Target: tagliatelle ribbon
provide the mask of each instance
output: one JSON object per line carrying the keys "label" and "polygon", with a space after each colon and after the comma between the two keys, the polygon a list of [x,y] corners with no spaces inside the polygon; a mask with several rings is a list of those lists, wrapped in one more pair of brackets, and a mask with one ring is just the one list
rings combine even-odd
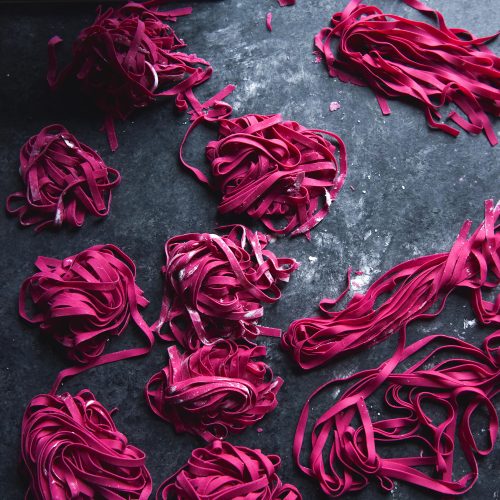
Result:
{"label": "tagliatelle ribbon", "polygon": [[[245,213],[263,223],[267,229],[275,233],[295,236],[304,234],[309,238],[310,230],[320,223],[327,214],[331,203],[336,197],[343,185],[347,171],[347,157],[344,142],[334,133],[317,129],[308,129],[296,122],[284,121],[279,114],[269,116],[252,114],[230,119],[231,108],[227,103],[225,108],[220,108],[210,116],[200,114],[187,131],[180,148],[180,160],[183,166],[194,174],[199,181],[210,186],[223,196],[218,208],[220,214],[233,213],[240,214]],[[219,123],[219,140],[208,142],[205,153],[211,165],[213,184],[200,169],[191,165],[185,160],[183,150],[186,140],[195,128],[204,121],[210,123]],[[278,228],[274,225],[282,220],[286,221],[284,228]],[[335,140],[336,145],[323,137],[323,134]]]}
{"label": "tagliatelle ribbon", "polygon": [[191,13],[191,8],[186,7],[163,12],[158,11],[156,6],[166,2],[151,1],[142,3],[130,2],[124,6],[103,11],[99,7],[97,17],[92,25],[82,30],[74,43],[72,61],[58,74],[55,48],[62,40],[56,36],[49,41],[49,67],[47,77],[50,87],[54,89],[70,77],[75,77],[80,81],[83,91],[93,97],[97,105],[106,115],[104,126],[112,151],[116,150],[118,146],[114,125],[114,118],[125,119],[136,109],[145,107],[161,97],[175,97],[176,107],[183,112],[187,109],[185,93],[210,78],[213,69],[208,62],[194,54],[179,52],[186,45],[166,22]]}
{"label": "tagliatelle ribbon", "polygon": [[[164,293],[160,317],[152,327],[164,340],[175,340],[189,351],[197,350],[202,344],[209,344],[221,338],[253,340],[260,334],[279,336],[280,330],[261,327],[256,323],[264,314],[262,303],[274,303],[282,296],[277,283],[288,281],[291,274],[299,265],[293,258],[279,258],[267,248],[269,237],[259,232],[254,233],[244,226],[237,225],[220,228],[223,234],[193,233],[170,238],[165,244],[166,264],[162,269],[164,277]],[[165,322],[170,330],[166,333],[160,333]]]}
{"label": "tagliatelle ribbon", "polygon": [[272,370],[266,363],[257,359],[266,355],[266,346],[253,346],[237,345],[234,341],[221,340],[213,344],[203,346],[191,354],[180,354],[175,346],[168,348],[169,364],[150,379],[146,385],[145,392],[149,407],[157,416],[174,425],[176,432],[187,432],[199,435],[207,441],[226,438],[229,433],[237,433],[254,424],[276,408],[278,402],[276,396],[283,382],[279,377],[273,380]]}
{"label": "tagliatelle ribbon", "polygon": [[85,390],[80,392],[74,397],[67,393],[58,396],[46,394],[37,396],[30,402],[23,417],[21,442],[23,471],[29,477],[29,487],[25,497],[47,500],[74,498],[94,498],[148,500],[152,490],[152,479],[145,465],[145,453],[129,444],[125,435],[118,431],[110,413],[98,402],[90,391]]}
{"label": "tagliatelle ribbon", "polygon": [[252,449],[241,446],[235,446],[225,441],[215,441],[203,448],[194,449],[186,465],[165,481],[160,487],[156,495],[157,500],[185,499],[202,500],[229,499],[233,500],[254,499],[279,500],[300,500],[302,497],[296,487],[290,484],[283,484],[276,472],[280,469],[281,461],[279,455],[267,455],[256,449]]}
{"label": "tagliatelle ribbon", "polygon": [[[380,342],[399,330],[403,324],[419,319],[436,317],[445,306],[448,295],[458,288],[467,288],[470,292],[472,306],[479,321],[485,324],[496,324],[500,322],[500,293],[491,302],[482,296],[484,290],[495,289],[500,283],[500,231],[497,222],[500,215],[500,204],[494,206],[492,200],[486,200],[485,205],[485,219],[472,235],[467,237],[472,223],[469,219],[464,224],[450,252],[421,257],[397,265],[374,282],[364,294],[355,294],[343,310],[330,311],[339,299],[325,299],[320,303],[321,317],[304,318],[294,321],[282,337],[282,346],[289,351],[302,369],[309,369],[325,364],[336,357]],[[381,304],[375,307],[379,297],[389,294]]]}
{"label": "tagliatelle ribbon", "polygon": [[[342,12],[334,13],[331,19],[332,28],[324,28],[315,36],[315,46],[324,57],[330,76],[337,77],[342,81],[372,88],[384,114],[391,113],[385,98],[408,98],[424,107],[428,125],[455,136],[460,132],[453,127],[441,121],[440,109],[447,103],[454,103],[468,119],[452,111],[447,118],[469,133],[478,134],[483,131],[492,145],[496,145],[498,140],[487,114],[500,117],[500,58],[487,49],[484,45],[499,35],[477,38],[464,29],[448,28],[442,15],[417,0],[404,0],[406,4],[437,19],[438,27],[423,22],[415,21],[391,14],[386,14],[377,7],[364,5],[360,0],[351,0]],[[340,40],[335,54],[331,47],[334,37]]]}
{"label": "tagliatelle ribbon", "polygon": [[[135,282],[136,269],[133,261],[115,245],[96,245],[64,260],[45,257],[39,257],[35,264],[40,271],[23,281],[19,297],[19,315],[30,323],[39,325],[41,331],[49,335],[64,348],[68,358],[83,366],[70,367],[60,372],[52,388],[54,394],[64,379],[100,365],[147,354],[154,343],[154,335],[139,312],[139,307],[144,307],[149,303]],[[110,336],[120,336],[131,320],[139,327],[146,341],[147,346],[102,355]],[[33,303],[34,315],[30,316],[26,309],[27,296]]]}
{"label": "tagliatelle ribbon", "polygon": [[[492,400],[500,391],[500,359],[498,349],[500,330],[489,336],[481,349],[461,340],[443,335],[430,335],[405,348],[406,324],[401,330],[398,346],[393,356],[377,368],[363,371],[344,379],[331,380],[312,393],[304,405],[297,427],[293,449],[294,459],[303,472],[318,480],[323,491],[333,498],[349,492],[362,490],[373,480],[383,489],[389,491],[394,487],[394,480],[404,481],[443,495],[460,495],[469,490],[478,479],[477,457],[491,454],[498,432],[498,416]],[[336,384],[347,381],[353,383],[328,410],[315,420],[310,434],[311,446],[306,465],[300,462],[309,413],[313,399]],[[393,418],[373,420],[367,401],[384,383],[388,384],[385,394],[386,407],[396,413]],[[483,409],[488,414],[487,445],[482,449],[471,429],[471,419]],[[383,449],[400,443],[407,445],[411,442],[419,447],[421,453],[399,456],[393,452],[386,458],[378,453],[377,445],[383,445]],[[453,465],[457,442],[471,470],[458,479],[453,478]],[[396,371],[404,362],[419,354],[421,358],[409,368],[400,372]],[[444,417],[431,416],[426,409],[430,405],[437,406],[446,413]],[[441,344],[429,353],[419,353],[437,341]],[[433,471],[427,474],[422,466],[430,467]]]}
{"label": "tagliatelle ribbon", "polygon": [[272,13],[270,12],[269,11],[266,15],[266,28],[269,30],[267,31],[272,31]]}
{"label": "tagliatelle ribbon", "polygon": [[86,213],[98,217],[105,217],[109,212],[111,201],[111,192],[120,182],[121,178],[118,171],[106,165],[97,152],[80,142],[61,125],[53,124],[44,128],[25,143],[20,152],[20,174],[25,185],[25,191],[13,193],[7,197],[6,210],[10,215],[17,215],[22,226],[36,225],[36,232],[48,227],[57,228],[65,224],[74,227],[82,227]]}

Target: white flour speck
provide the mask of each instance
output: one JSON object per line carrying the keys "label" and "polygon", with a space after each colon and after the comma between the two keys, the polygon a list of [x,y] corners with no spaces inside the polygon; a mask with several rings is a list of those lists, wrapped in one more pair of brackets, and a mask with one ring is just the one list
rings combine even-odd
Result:
{"label": "white flour speck", "polygon": [[464,320],[464,329],[466,329],[472,327],[476,325],[476,321],[477,320],[473,319],[469,321],[468,320]]}

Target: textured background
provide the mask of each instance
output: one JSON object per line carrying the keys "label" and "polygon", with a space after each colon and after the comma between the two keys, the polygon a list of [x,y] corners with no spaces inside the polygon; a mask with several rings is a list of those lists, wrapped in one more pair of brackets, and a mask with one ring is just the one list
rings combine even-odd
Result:
{"label": "textured background", "polygon": [[[292,256],[303,263],[276,306],[267,308],[263,324],[284,328],[294,319],[315,313],[319,299],[334,296],[343,288],[346,268],[350,265],[367,273],[355,279],[360,290],[384,270],[406,259],[449,249],[466,217],[477,223],[482,219],[483,199],[500,195],[498,182],[499,148],[491,148],[485,137],[462,134],[456,139],[428,129],[423,114],[407,104],[391,102],[392,115],[383,118],[371,91],[332,80],[311,53],[313,35],[329,22],[330,15],[346,1],[299,0],[296,7],[280,9],[274,0],[192,2],[194,14],[178,21],[175,30],[187,41],[189,49],[212,62],[215,75],[196,92],[201,100],[231,82],[238,88],[229,99],[236,114],[278,112],[307,126],[332,130],[345,139],[349,155],[349,177],[330,214],[313,233],[312,241],[280,239],[271,247],[279,254]],[[177,148],[187,125],[187,117],[175,115],[170,102],[151,107],[117,127],[120,149],[111,155],[104,136],[99,132],[102,116],[71,88],[54,97],[46,86],[46,40],[56,33],[65,39],[60,59],[67,58],[72,38],[94,18],[94,6],[2,7],[0,33],[2,57],[0,75],[2,117],[0,129],[1,200],[22,185],[17,174],[19,148],[27,138],[49,123],[60,122],[84,142],[98,150],[109,165],[119,168],[124,178],[114,197],[110,217],[97,223],[89,218],[81,231],[44,232],[38,235],[4,216],[0,217],[0,239],[2,275],[0,286],[2,419],[0,433],[1,464],[0,479],[2,498],[21,498],[24,486],[16,474],[20,424],[24,407],[35,394],[46,392],[65,361],[36,331],[17,319],[17,292],[23,279],[31,273],[37,255],[65,257],[97,243],[116,243],[138,263],[138,282],[152,302],[143,314],[150,323],[156,319],[161,301],[161,269],[164,240],[179,233],[213,230],[216,218],[216,201],[196,180],[179,169]],[[106,407],[118,407],[117,424],[133,443],[147,452],[148,464],[156,485],[185,462],[192,449],[202,443],[189,435],[177,435],[148,411],[141,391],[148,377],[164,365],[166,344],[159,342],[149,357],[101,367],[66,383],[64,389],[75,392],[88,386]],[[261,435],[253,427],[231,441],[283,455],[282,478],[297,485],[307,499],[321,497],[318,487],[295,468],[291,458],[291,443],[301,404],[318,383],[377,365],[393,353],[394,339],[311,373],[301,374],[273,340],[262,340],[269,348],[269,363],[285,380],[277,410],[263,421]],[[490,330],[476,325],[466,295],[454,294],[439,319],[410,326],[410,342],[428,333],[447,333],[478,344]],[[441,9],[450,25],[464,27],[479,35],[491,34],[498,26],[498,0],[442,2],[433,0],[428,3]],[[499,498],[499,451],[480,462],[480,479],[468,498]],[[202,162],[203,148],[211,132],[200,131],[189,144],[193,161]],[[430,498],[428,493],[399,483],[392,494],[394,498]],[[140,343],[132,326],[121,338],[110,342],[113,350]],[[385,10],[420,17],[398,1],[377,1]],[[385,498],[374,484],[356,497]],[[265,29],[266,12],[273,11],[273,33]],[[314,407],[315,412],[327,408],[331,399],[328,395]],[[341,110],[332,113],[327,108],[332,99],[341,102]],[[463,461],[458,457],[457,473],[462,471]]]}

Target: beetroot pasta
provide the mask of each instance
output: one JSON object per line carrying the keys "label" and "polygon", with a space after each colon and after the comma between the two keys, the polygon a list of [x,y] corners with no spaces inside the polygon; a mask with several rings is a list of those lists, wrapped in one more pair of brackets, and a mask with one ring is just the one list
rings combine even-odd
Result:
{"label": "beetroot pasta", "polygon": [[104,498],[145,500],[149,498],[152,488],[152,480],[145,464],[145,453],[129,444],[125,435],[118,431],[110,413],[94,396],[89,390],[82,390],[74,397],[67,393],[58,396],[46,394],[37,396],[30,402],[23,417],[21,442],[22,456],[22,468],[29,481],[29,487],[25,497],[46,500],[69,498]]}
{"label": "beetroot pasta", "polygon": [[[260,326],[256,323],[263,315],[263,303],[275,303],[281,295],[278,283],[287,281],[299,264],[292,258],[279,258],[267,248],[269,238],[260,232],[254,233],[242,225],[220,229],[224,234],[193,233],[170,238],[165,244],[166,264],[162,269],[164,277],[164,296],[160,317],[153,327],[164,340],[175,340],[191,352],[204,344],[209,344],[220,338],[253,340],[261,333],[279,335],[279,331]],[[161,332],[164,323],[169,327],[166,333]]]}
{"label": "beetroot pasta", "polygon": [[59,228],[65,225],[72,227],[81,227],[87,214],[104,218],[109,212],[112,197],[111,192],[120,182],[120,175],[118,171],[106,165],[97,152],[80,142],[61,125],[55,124],[44,128],[24,144],[20,152],[20,173],[25,187],[24,191],[12,193],[7,199],[6,209],[9,214],[17,216],[22,226],[36,226],[37,231],[47,228]]}
{"label": "beetroot pasta", "polygon": [[277,404],[276,396],[283,382],[279,377],[273,380],[272,372],[269,366],[257,358],[265,356],[267,349],[263,346],[251,347],[237,344],[232,341],[221,340],[213,344],[203,346],[190,355],[180,354],[175,346],[168,348],[169,364],[150,379],[146,386],[145,391],[148,404],[154,413],[164,420],[173,424],[176,432],[188,432],[199,435],[208,441],[224,438],[230,433],[240,432],[259,421],[268,413],[274,410]]}
{"label": "beetroot pasta", "polygon": [[[149,303],[135,282],[136,271],[134,263],[127,255],[114,245],[97,245],[62,260],[46,257],[39,257],[35,264],[39,271],[25,280],[21,288],[19,299],[19,312],[22,318],[31,323],[39,325],[41,332],[51,336],[65,351],[68,358],[79,364],[85,365],[84,369],[118,360],[141,355],[149,352],[154,340],[153,334],[139,312],[139,307],[144,307]],[[109,339],[122,334],[131,319],[138,326],[148,346],[102,355]],[[54,386],[54,392],[64,377],[83,371],[81,367],[74,367],[61,372]],[[28,311],[26,305],[28,299],[32,301],[33,316]]]}
{"label": "beetroot pasta", "polygon": [[55,52],[55,47],[63,40],[54,36],[49,42],[49,69],[47,77],[50,87],[54,89],[70,77],[75,77],[80,83],[83,90],[95,100],[96,104],[105,114],[105,127],[112,151],[118,147],[114,126],[114,119],[126,119],[132,111],[145,107],[160,98],[170,96],[175,98],[176,107],[184,112],[187,108],[185,92],[209,79],[213,70],[208,62],[194,54],[179,52],[187,46],[175,33],[167,21],[175,21],[177,16],[189,15],[192,9],[187,7],[161,12],[154,6],[164,2],[151,1],[142,3],[131,2],[122,7],[103,9],[99,8],[97,17],[92,25],[82,30],[73,45],[72,62],[58,74]]}
{"label": "beetroot pasta", "polygon": [[201,500],[209,500],[217,498],[240,500],[251,498],[260,498],[268,500],[300,500],[302,497],[296,487],[290,484],[283,484],[277,474],[281,461],[279,455],[267,455],[256,449],[252,449],[241,446],[234,446],[224,441],[215,441],[204,448],[195,449],[192,453],[185,466],[164,482],[157,493],[157,500],[178,500],[187,498]]}
{"label": "beetroot pasta", "polygon": [[[424,110],[429,126],[455,136],[459,133],[457,129],[441,121],[441,109],[445,104],[454,103],[466,118],[455,111],[451,112],[447,118],[469,133],[478,134],[483,131],[492,145],[499,143],[487,114],[500,117],[500,58],[486,48],[485,44],[498,35],[478,38],[463,29],[449,28],[441,14],[416,0],[403,0],[409,5],[437,19],[437,26],[386,13],[376,7],[362,4],[360,0],[351,0],[343,11],[333,14],[330,28],[324,28],[315,36],[315,46],[323,56],[330,75],[343,81],[372,88],[385,115],[391,113],[385,98],[405,98],[420,105]],[[331,46],[334,39],[338,39],[338,47],[335,52]]]}
{"label": "beetroot pasta", "polygon": [[213,119],[202,116],[194,122],[186,135],[202,120],[219,123],[219,138],[207,144],[206,155],[209,162],[212,181],[197,168],[185,161],[183,153],[184,140],[181,146],[180,157],[182,164],[202,182],[213,187],[222,196],[218,209],[220,214],[246,214],[261,221],[268,230],[274,233],[295,236],[303,234],[309,237],[310,230],[320,223],[328,213],[330,205],[342,188],[347,171],[347,157],[344,143],[337,135],[327,131],[307,128],[296,122],[283,120],[280,114],[264,115],[250,114],[235,118],[227,118],[229,111],[225,115]]}
{"label": "beetroot pasta", "polygon": [[[296,320],[289,327],[282,337],[282,344],[302,369],[310,369],[324,364],[338,356],[360,349],[382,341],[395,332],[404,324],[417,319],[434,317],[444,308],[448,295],[457,288],[468,289],[471,295],[471,302],[477,317],[483,324],[498,323],[500,319],[500,295],[491,302],[483,297],[483,291],[496,289],[500,282],[500,234],[497,222],[500,215],[500,204],[494,206],[492,200],[485,201],[485,219],[470,237],[471,220],[465,222],[450,252],[421,257],[397,265],[374,282],[364,294],[355,294],[343,310],[335,311],[330,310],[343,295],[336,299],[324,299],[320,304],[321,316]],[[389,295],[381,304],[375,307],[378,300],[384,294]]]}
{"label": "beetroot pasta", "polygon": [[267,31],[272,31],[272,13],[270,12],[269,11],[266,15],[266,28],[269,30]]}
{"label": "beetroot pasta", "polygon": [[[394,488],[394,480],[407,482],[441,495],[460,495],[468,491],[478,479],[478,459],[492,452],[498,432],[498,416],[493,400],[500,391],[499,381],[500,371],[498,347],[500,330],[489,336],[481,349],[461,340],[443,335],[430,335],[405,348],[405,332],[403,326],[398,347],[394,355],[377,368],[363,371],[344,379],[333,380],[321,386],[307,399],[300,416],[293,447],[294,458],[302,471],[317,480],[323,491],[331,497],[338,497],[349,492],[363,490],[372,481],[388,492]],[[310,436],[310,452],[304,453],[303,447],[309,413],[318,396],[326,392],[340,382],[348,381],[350,385],[328,410],[314,420]],[[370,399],[376,391],[385,385],[385,408],[392,418],[382,418],[370,409]],[[465,457],[469,470],[459,478],[454,468],[454,459],[458,450]],[[472,421],[481,414],[486,416],[487,423],[481,433],[473,431]],[[403,368],[410,360],[412,364],[407,368]],[[303,455],[309,456],[303,464]]]}

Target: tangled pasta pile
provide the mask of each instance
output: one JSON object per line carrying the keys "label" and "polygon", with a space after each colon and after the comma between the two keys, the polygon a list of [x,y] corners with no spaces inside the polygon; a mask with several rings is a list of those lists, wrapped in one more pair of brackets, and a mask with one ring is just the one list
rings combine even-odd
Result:
{"label": "tangled pasta pile", "polygon": [[159,98],[170,96],[174,97],[178,109],[184,111],[188,106],[185,97],[185,92],[209,79],[213,70],[209,63],[196,55],[178,52],[187,45],[179,39],[170,25],[165,21],[175,21],[177,16],[191,14],[191,8],[183,8],[162,12],[153,6],[160,2],[151,1],[142,3],[131,2],[119,8],[110,8],[104,11],[98,10],[98,16],[92,25],[82,30],[74,43],[72,62],[58,74],[55,53],[55,46],[63,40],[54,36],[49,42],[49,69],[47,78],[50,86],[54,89],[71,76],[79,80],[84,92],[92,96],[98,106],[106,115],[105,127],[112,151],[118,146],[113,123],[114,118],[126,119],[134,109],[144,108]]}
{"label": "tangled pasta pile", "polygon": [[[441,121],[440,109],[447,103],[453,103],[466,115],[467,120],[454,110],[446,117],[469,133],[478,134],[484,131],[491,145],[496,145],[498,140],[487,114],[500,117],[500,58],[486,48],[485,44],[498,35],[477,38],[464,29],[448,28],[442,15],[417,0],[404,0],[407,4],[424,13],[437,18],[438,26],[412,20],[391,14],[385,14],[379,7],[362,5],[361,0],[351,0],[343,11],[333,14],[330,28],[324,28],[315,37],[316,48],[323,56],[331,76],[337,76],[340,80],[372,88],[385,115],[391,112],[384,98],[407,98],[424,108],[428,124],[453,136],[458,136],[458,130]],[[332,40],[339,38],[336,54],[332,49]]]}
{"label": "tangled pasta pile", "polygon": [[[246,213],[251,217],[259,220],[273,233],[295,236],[303,234],[309,237],[310,230],[322,221],[327,214],[331,203],[336,197],[343,185],[347,171],[347,158],[344,144],[338,135],[323,130],[308,129],[296,122],[283,120],[279,114],[269,116],[252,114],[236,118],[219,118],[219,138],[207,144],[206,155],[210,163],[214,187],[222,196],[218,209],[220,214],[233,213],[239,214]],[[184,160],[181,148],[181,161],[186,168],[193,172],[200,181],[210,184],[206,176],[198,169],[190,165]],[[333,139],[336,145],[323,137],[325,135]],[[284,223],[284,227],[277,228],[276,224]]]}
{"label": "tangled pasta pile", "polygon": [[[477,317],[484,324],[496,323],[500,317],[500,298],[490,301],[483,297],[483,291],[496,289],[500,282],[500,232],[496,222],[500,216],[500,204],[493,206],[493,201],[488,199],[485,203],[485,219],[471,236],[467,238],[472,222],[468,221],[464,224],[457,239],[450,252],[425,256],[399,264],[375,281],[363,295],[355,294],[345,308],[339,312],[329,310],[338,300],[324,299],[320,304],[322,317],[305,318],[294,321],[282,337],[282,346],[291,353],[295,361],[304,369],[310,369],[324,364],[336,357],[380,342],[400,329],[402,325],[414,320],[438,315],[444,307],[449,294],[456,288],[467,288],[471,294],[471,302]],[[389,294],[381,304],[375,307],[379,297]],[[437,310],[429,312],[437,304]]]}
{"label": "tangled pasta pile", "polygon": [[37,232],[47,227],[58,228],[65,224],[72,227],[82,227],[86,213],[98,217],[105,217],[109,212],[112,197],[110,191],[120,183],[121,178],[118,171],[106,165],[97,152],[80,142],[61,125],[55,124],[44,128],[25,143],[20,152],[20,174],[25,185],[25,191],[12,193],[7,199],[6,209],[9,214],[18,216],[21,225],[26,226],[35,225]]}
{"label": "tangled pasta pile", "polygon": [[[373,480],[388,492],[394,488],[394,480],[404,481],[443,495],[460,495],[469,490],[478,479],[478,457],[491,454],[498,432],[498,415],[493,401],[499,392],[500,359],[498,349],[500,330],[489,336],[481,349],[461,340],[443,335],[431,335],[405,348],[405,328],[403,327],[398,348],[393,356],[377,368],[363,371],[343,380],[333,380],[323,385],[308,398],[300,416],[294,442],[294,458],[302,471],[318,480],[323,492],[332,497],[338,497],[349,492],[362,490]],[[311,448],[307,465],[301,463],[301,454],[312,400],[340,381],[353,383],[331,407],[314,421],[311,432]],[[386,383],[385,406],[393,415],[390,419],[376,418],[367,400]],[[470,470],[457,480],[453,461],[458,450],[465,458]],[[482,414],[487,416],[487,428],[474,434],[472,422]],[[408,368],[401,368],[417,354],[420,358]],[[433,343],[439,343],[430,353],[426,352]],[[388,454],[388,447],[394,450]],[[333,435],[333,443],[328,439]]]}
{"label": "tangled pasta pile", "polygon": [[164,420],[173,424],[177,432],[188,432],[199,435],[208,441],[225,438],[231,432],[241,432],[247,427],[256,423],[277,406],[277,394],[283,382],[279,377],[273,380],[271,368],[264,362],[255,359],[266,355],[266,348],[262,346],[239,346],[233,341],[221,340],[213,344],[206,345],[189,355],[181,355],[175,346],[168,348],[169,364],[149,380],[145,390],[148,403],[153,412]]}
{"label": "tangled pasta pile", "polygon": [[[149,303],[135,282],[135,265],[127,255],[114,245],[97,245],[62,260],[40,256],[35,264],[40,271],[25,280],[21,288],[19,299],[19,312],[22,318],[33,324],[39,325],[41,331],[49,335],[63,347],[69,359],[89,367],[148,353],[154,341],[153,334],[137,308],[145,306]],[[131,318],[144,334],[148,346],[109,354],[101,356],[110,337],[121,335]],[[66,372],[61,372],[56,387],[64,376],[79,373],[80,368],[71,368]],[[26,307],[27,296],[31,299],[34,312],[34,316],[29,316]]]}
{"label": "tangled pasta pile", "polygon": [[215,498],[241,500],[251,498],[259,498],[271,500],[298,500],[302,498],[295,486],[288,484],[283,484],[277,474],[280,467],[280,457],[276,455],[266,455],[259,450],[250,449],[242,446],[234,446],[224,441],[215,441],[204,448],[195,449],[185,466],[164,482],[157,493],[157,498],[165,500],[190,498],[200,500],[210,500]]}
{"label": "tangled pasta pile", "polygon": [[[220,229],[226,233],[220,236],[215,234],[197,233],[176,236],[168,240],[165,246],[166,264],[163,268],[165,284],[164,297],[160,317],[153,327],[163,339],[176,341],[191,352],[204,344],[209,344],[220,338],[252,340],[261,333],[276,334],[280,332],[259,326],[256,321],[263,316],[262,303],[273,303],[282,296],[277,283],[288,281],[290,275],[299,265],[292,258],[279,258],[272,252],[266,249],[269,237],[259,232],[254,233],[244,226],[239,225]],[[160,333],[165,322],[169,325],[169,333]]]}
{"label": "tangled pasta pile", "polygon": [[109,412],[98,402],[90,391],[85,390],[80,392],[74,397],[67,393],[59,396],[45,394],[35,397],[28,406],[24,415],[22,425],[22,461],[23,469],[29,479],[29,488],[25,497],[43,500],[50,500],[58,498],[123,498],[141,500],[148,499],[152,490],[152,482],[151,477],[145,465],[145,453],[129,444],[126,437],[118,431]]}

